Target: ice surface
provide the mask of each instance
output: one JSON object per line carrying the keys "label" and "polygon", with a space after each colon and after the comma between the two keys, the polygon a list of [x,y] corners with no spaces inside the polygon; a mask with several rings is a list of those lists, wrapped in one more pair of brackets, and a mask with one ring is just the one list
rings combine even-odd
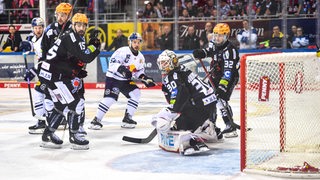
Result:
{"label": "ice surface", "polygon": [[[41,140],[41,135],[32,135],[28,134],[28,126],[34,125],[37,121],[31,115],[29,98],[27,89],[0,89],[0,179],[5,180],[28,179],[32,180],[37,179],[55,180],[60,179],[78,179],[93,180],[106,179],[111,180],[115,179],[138,180],[149,179],[155,180],[172,179],[176,180],[180,179],[184,180],[243,179],[278,179],[276,178],[254,175],[250,175],[240,172],[239,138],[225,139],[224,143],[213,144],[209,144],[210,150],[206,154],[199,156],[184,157],[174,153],[165,152],[160,149],[157,144],[157,138],[147,144],[134,144],[122,141],[122,136],[145,137],[151,132],[153,128],[149,122],[151,117],[166,105],[164,98],[160,90],[142,90],[141,102],[134,118],[138,123],[138,126],[134,129],[124,129],[120,128],[120,123],[122,119],[126,105],[126,99],[122,96],[117,103],[112,106],[102,122],[104,126],[102,130],[96,131],[87,129],[90,122],[94,116],[100,100],[102,98],[103,90],[86,90],[86,119],[85,126],[88,134],[87,138],[90,142],[90,149],[86,151],[77,151],[70,149],[67,131],[57,130],[58,137],[63,137],[64,143],[62,149],[46,149],[39,147]],[[239,118],[239,92],[235,92],[235,94],[231,101],[235,116],[236,122]],[[221,118],[218,122],[220,127],[224,128]]]}

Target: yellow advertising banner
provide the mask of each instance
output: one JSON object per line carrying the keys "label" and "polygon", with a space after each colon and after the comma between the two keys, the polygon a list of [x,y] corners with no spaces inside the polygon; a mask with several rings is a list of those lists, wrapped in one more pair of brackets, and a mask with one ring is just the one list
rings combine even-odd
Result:
{"label": "yellow advertising banner", "polygon": [[[118,29],[121,29],[124,36],[128,37],[133,31],[134,33],[134,23],[130,22],[132,23],[108,23],[107,28],[108,26],[107,30],[108,46],[112,43],[113,39],[116,37],[116,33]],[[141,23],[137,23],[137,32],[141,34]]]}

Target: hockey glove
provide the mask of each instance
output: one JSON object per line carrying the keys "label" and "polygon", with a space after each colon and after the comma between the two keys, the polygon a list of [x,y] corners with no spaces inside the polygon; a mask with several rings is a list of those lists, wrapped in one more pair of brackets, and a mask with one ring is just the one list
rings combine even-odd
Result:
{"label": "hockey glove", "polygon": [[19,45],[19,49],[24,52],[31,51],[32,51],[33,47],[32,43],[29,41],[21,41]]}
{"label": "hockey glove", "polygon": [[156,84],[153,79],[145,75],[142,75],[139,77],[142,82],[145,86],[149,88],[149,87],[153,87],[157,85]]}
{"label": "hockey glove", "polygon": [[199,58],[197,59],[201,58],[205,58],[206,56],[205,52],[201,49],[195,49],[193,52],[194,59],[195,58]]}
{"label": "hockey glove", "polygon": [[30,81],[37,75],[37,71],[33,66],[33,68],[26,70],[26,75],[25,73],[24,80],[26,81]]}
{"label": "hockey glove", "polygon": [[124,66],[122,65],[120,66],[119,67],[117,71],[121,74],[122,74],[123,77],[129,80],[131,80],[132,76],[132,72],[129,72],[131,71]]}
{"label": "hockey glove", "polygon": [[218,88],[216,90],[216,94],[217,98],[219,98],[227,101],[228,100],[227,97],[228,99],[227,94],[227,90],[226,86],[219,84]]}
{"label": "hockey glove", "polygon": [[96,47],[96,49],[100,49],[101,44],[100,39],[96,38],[92,38],[91,40],[90,38],[88,45],[92,45]]}
{"label": "hockey glove", "polygon": [[83,78],[87,77],[87,71],[85,70],[80,70],[77,76],[79,78]]}

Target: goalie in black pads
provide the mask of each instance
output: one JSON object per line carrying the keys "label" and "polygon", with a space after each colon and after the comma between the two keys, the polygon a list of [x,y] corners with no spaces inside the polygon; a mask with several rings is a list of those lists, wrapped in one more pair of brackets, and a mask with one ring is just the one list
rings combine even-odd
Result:
{"label": "goalie in black pads", "polygon": [[63,141],[57,136],[54,133],[63,119],[64,117],[63,111],[68,108],[67,118],[69,122],[69,139],[73,149],[88,149],[89,141],[77,133],[79,129],[80,115],[84,107],[84,101],[82,98],[82,90],[83,86],[81,78],[83,78],[87,75],[86,71],[82,69],[84,63],[91,63],[99,54],[100,43],[98,40],[90,41],[92,44],[87,45],[84,40],[84,36],[88,23],[88,19],[85,14],[77,13],[72,18],[72,29],[70,32],[63,35],[55,41],[53,47],[49,50],[45,61],[41,64],[41,68],[39,74],[39,78],[48,85],[48,90],[54,103],[54,108],[50,111],[49,111],[47,116],[48,126],[46,127],[42,136],[42,147],[56,148],[60,148]]}
{"label": "goalie in black pads", "polygon": [[240,67],[239,62],[239,53],[236,47],[228,40],[230,33],[230,28],[228,24],[224,23],[218,23],[213,30],[214,35],[212,41],[209,42],[208,48],[204,49],[197,49],[193,51],[193,57],[198,58],[212,57],[212,60],[210,64],[210,80],[215,89],[218,100],[217,107],[221,110],[222,118],[227,126],[223,131],[224,136],[228,138],[233,137],[237,137],[236,127],[234,125],[232,117],[233,115],[231,107],[228,102],[233,91],[239,79],[239,71],[238,73]]}
{"label": "goalie in black pads", "polygon": [[216,127],[211,118],[215,118],[216,108],[216,97],[212,88],[208,84],[204,82],[195,74],[184,66],[179,64],[176,54],[173,51],[165,50],[158,56],[157,63],[162,74],[162,90],[169,105],[168,107],[164,108],[152,118],[152,125],[157,128],[159,141],[159,146],[163,149],[167,151],[179,152],[183,155],[189,155],[204,152],[209,150],[205,142],[215,142],[219,139],[216,135],[220,133],[220,129]]}

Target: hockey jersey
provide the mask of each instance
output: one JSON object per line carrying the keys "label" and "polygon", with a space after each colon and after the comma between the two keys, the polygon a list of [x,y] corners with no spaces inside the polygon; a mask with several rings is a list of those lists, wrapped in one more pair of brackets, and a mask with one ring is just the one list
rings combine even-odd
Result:
{"label": "hockey jersey", "polygon": [[71,29],[72,25],[70,21],[67,21],[65,26],[63,30],[63,32],[61,32],[63,25],[59,25],[58,22],[51,23],[51,24],[47,26],[44,33],[43,38],[41,42],[42,55],[41,57],[42,59],[46,59],[46,54],[47,56],[48,51],[53,45],[53,44],[58,38],[59,34],[62,34],[67,31]]}
{"label": "hockey jersey", "polygon": [[55,41],[53,47],[49,49],[47,56],[47,60],[42,63],[40,72],[39,76],[47,80],[52,81],[50,80],[56,81],[65,78],[73,78],[77,75],[84,65],[84,63],[89,63],[93,61],[99,54],[100,50],[95,48],[93,45],[87,46],[83,37],[80,36],[72,30],[70,32],[65,34]]}
{"label": "hockey jersey", "polygon": [[33,51],[34,51],[36,56],[35,59],[38,60],[42,57],[41,43],[43,36],[44,33],[42,33],[42,34],[38,39],[36,36],[32,31],[27,37],[26,39],[32,43],[33,45]]}
{"label": "hockey jersey", "polygon": [[232,42],[227,41],[221,46],[215,46],[213,42],[211,41],[208,48],[204,50],[207,52],[207,57],[212,57],[212,61],[210,65],[210,69],[212,69],[211,74],[212,79],[215,87],[218,87],[220,83],[221,84],[222,84],[228,88],[230,87],[229,85],[233,86],[238,81],[239,77],[239,71],[238,73],[240,66],[239,57],[239,53],[235,46],[231,43]]}
{"label": "hockey jersey", "polygon": [[138,79],[140,75],[145,74],[144,72],[145,70],[144,66],[145,62],[145,58],[144,57],[140,51],[139,50],[137,55],[136,55],[131,51],[129,46],[125,46],[118,49],[114,52],[110,58],[108,70],[106,74],[107,77],[110,77],[119,80],[123,81],[127,80],[122,74],[118,72],[118,68],[122,65],[126,67],[132,72],[132,76],[137,79]]}
{"label": "hockey jersey", "polygon": [[216,101],[216,97],[212,88],[206,83],[202,80],[193,72],[182,65],[169,72],[162,80],[162,91],[164,92],[166,99],[170,105],[170,108],[175,112],[180,113],[187,106],[193,106],[202,107],[212,103]]}

